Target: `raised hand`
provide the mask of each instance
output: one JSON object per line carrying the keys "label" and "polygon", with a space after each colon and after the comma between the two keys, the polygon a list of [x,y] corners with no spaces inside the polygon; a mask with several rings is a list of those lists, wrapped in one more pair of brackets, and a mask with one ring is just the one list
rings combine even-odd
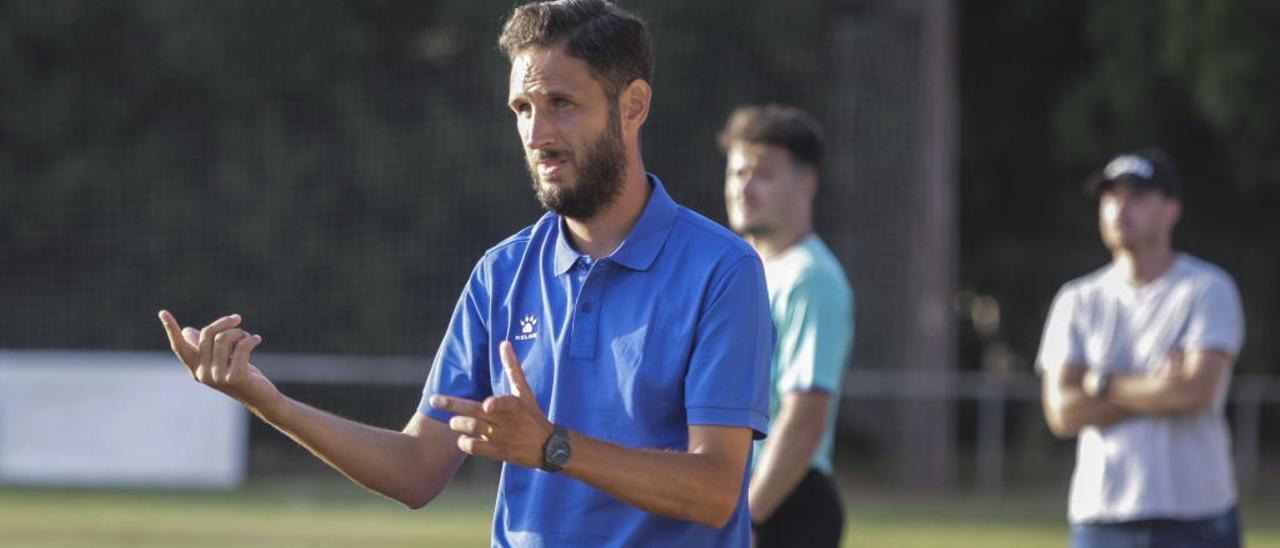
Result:
{"label": "raised hand", "polygon": [[186,367],[196,381],[211,387],[232,397],[252,408],[257,408],[274,400],[280,394],[276,388],[249,360],[250,354],[262,341],[260,336],[250,334],[240,328],[241,318],[235,314],[219,318],[200,330],[190,327],[182,328],[174,316],[168,310],[161,310],[158,315],[168,337],[173,352]]}
{"label": "raised hand", "polygon": [[430,401],[432,407],[454,413],[449,423],[450,429],[461,434],[457,441],[459,448],[466,453],[531,468],[541,467],[543,463],[543,446],[554,428],[541,409],[509,341],[503,341],[500,346],[500,355],[504,370],[512,390],[511,394],[490,396],[482,402],[440,395],[433,396]]}

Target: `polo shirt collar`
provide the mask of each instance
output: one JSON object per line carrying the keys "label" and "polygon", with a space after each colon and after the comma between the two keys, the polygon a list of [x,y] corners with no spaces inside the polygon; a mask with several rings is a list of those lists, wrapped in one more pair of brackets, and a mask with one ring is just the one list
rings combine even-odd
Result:
{"label": "polo shirt collar", "polygon": [[[621,245],[608,257],[613,261],[631,270],[647,270],[653,263],[665,242],[676,218],[677,206],[656,175],[648,172],[647,177],[652,185],[652,192],[640,217],[631,232]],[[554,264],[556,276],[569,271],[581,255],[569,242],[563,217],[557,216],[558,228]]]}

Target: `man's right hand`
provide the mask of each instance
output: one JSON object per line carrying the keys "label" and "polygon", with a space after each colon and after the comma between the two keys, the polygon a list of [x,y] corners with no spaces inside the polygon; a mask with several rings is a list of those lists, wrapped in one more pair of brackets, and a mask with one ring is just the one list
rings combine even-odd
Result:
{"label": "man's right hand", "polygon": [[278,399],[280,391],[249,360],[251,352],[263,340],[257,335],[252,335],[240,328],[241,318],[235,314],[222,317],[199,330],[192,327],[183,328],[169,311],[161,310],[158,315],[168,337],[173,352],[186,367],[196,381],[222,392],[253,409],[258,409]]}

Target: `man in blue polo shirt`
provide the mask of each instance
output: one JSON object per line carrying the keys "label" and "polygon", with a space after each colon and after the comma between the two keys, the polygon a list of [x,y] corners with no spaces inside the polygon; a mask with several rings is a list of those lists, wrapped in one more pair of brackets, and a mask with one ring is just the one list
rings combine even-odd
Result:
{"label": "man in blue polo shirt", "polygon": [[232,396],[356,482],[416,508],[436,497],[468,453],[504,462],[493,524],[494,546],[747,546],[750,534],[746,492],[752,439],[763,437],[767,426],[769,361],[774,338],[762,265],[754,251],[734,234],[673,202],[657,177],[644,171],[638,137],[650,109],[652,60],[645,23],[603,0],[560,0],[517,7],[498,42],[511,62],[509,97],[537,197],[549,212],[533,225],[488,250],[473,270],[436,357],[417,413],[400,433],[357,424],[285,397],[248,360],[261,338],[242,329],[239,315],[225,316],[199,330],[181,327],[167,310],[159,313],[174,351],[196,379]]}

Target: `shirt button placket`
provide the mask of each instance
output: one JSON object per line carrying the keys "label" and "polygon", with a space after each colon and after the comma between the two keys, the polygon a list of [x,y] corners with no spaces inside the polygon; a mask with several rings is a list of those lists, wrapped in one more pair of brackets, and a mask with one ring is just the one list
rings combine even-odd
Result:
{"label": "shirt button placket", "polygon": [[573,321],[572,340],[570,344],[570,356],[576,358],[594,358],[599,320],[598,305],[607,263],[599,260],[588,273],[579,295],[576,309],[573,315]]}

